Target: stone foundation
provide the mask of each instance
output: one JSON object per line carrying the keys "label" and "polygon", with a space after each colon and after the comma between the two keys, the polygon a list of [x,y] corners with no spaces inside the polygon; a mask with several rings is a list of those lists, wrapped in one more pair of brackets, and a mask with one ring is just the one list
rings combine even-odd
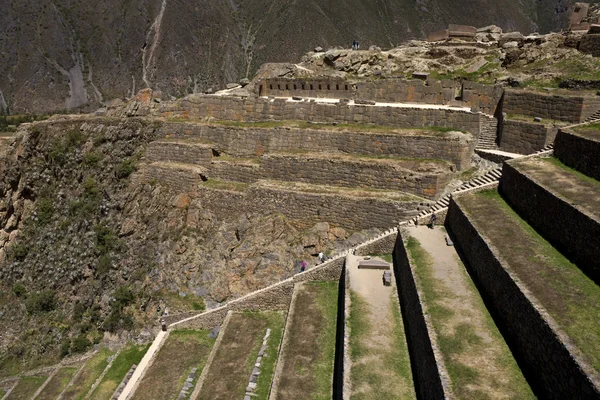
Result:
{"label": "stone foundation", "polygon": [[538,123],[510,120],[504,120],[502,127],[502,131],[500,139],[500,150],[512,153],[523,154],[531,154],[540,150],[554,141],[558,129]]}
{"label": "stone foundation", "polygon": [[555,144],[554,155],[562,162],[568,166],[577,170],[597,180],[600,180],[600,140],[595,140],[589,137],[585,137],[572,131],[561,129],[557,136]]}

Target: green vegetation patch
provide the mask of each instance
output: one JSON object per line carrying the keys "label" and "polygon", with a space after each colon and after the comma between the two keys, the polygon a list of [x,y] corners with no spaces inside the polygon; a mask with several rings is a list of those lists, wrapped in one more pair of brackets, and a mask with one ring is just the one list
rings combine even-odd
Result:
{"label": "green vegetation patch", "polygon": [[198,376],[202,371],[214,343],[214,339],[209,338],[209,330],[200,330],[183,329],[172,331],[150,367],[146,373],[134,395],[133,399],[138,400],[144,399],[153,400],[169,400],[177,397],[183,385],[183,381],[187,378],[193,367],[198,367]]}
{"label": "green vegetation patch", "polygon": [[583,136],[588,137],[593,140],[600,140],[600,123],[591,123],[593,124],[589,124],[580,126],[573,128],[572,129],[576,132],[583,135]]}
{"label": "green vegetation patch", "polygon": [[54,375],[39,395],[38,399],[56,399],[60,394],[67,386],[79,368],[74,367],[63,367]]}
{"label": "green vegetation patch", "polygon": [[231,317],[211,365],[199,398],[205,400],[243,398],[247,386],[266,332],[267,328],[271,328],[271,335],[267,342],[268,349],[262,359],[256,392],[258,399],[267,399],[269,393],[285,321],[283,313],[279,312],[248,312],[234,313]]}
{"label": "green vegetation patch", "polygon": [[405,337],[403,323],[398,304],[398,299],[392,292],[388,318],[387,322],[391,325],[390,344],[377,347],[372,344],[377,342],[373,336],[376,329],[369,317],[371,310],[369,305],[357,292],[351,291],[351,308],[348,321],[350,333],[350,354],[352,359],[351,376],[353,392],[350,398],[354,400],[383,399],[412,399],[416,398],[410,365],[409,355]]}
{"label": "green vegetation patch", "polygon": [[19,381],[17,385],[10,394],[5,400],[29,400],[33,395],[41,386],[47,379],[47,376],[23,376]]}
{"label": "green vegetation patch", "polygon": [[100,376],[109,363],[108,358],[115,353],[103,347],[88,360],[84,366],[81,372],[74,380],[72,385],[63,394],[62,399],[67,400],[75,399],[78,400],[83,400],[93,385]]}
{"label": "green vegetation patch", "polygon": [[243,192],[247,190],[249,185],[246,183],[237,182],[229,181],[225,181],[214,179],[210,179],[201,183],[200,187],[208,188],[211,189],[226,190],[230,191]]}
{"label": "green vegetation patch", "polygon": [[134,364],[138,365],[140,361],[149,348],[150,344],[145,345],[132,345],[124,349],[117,355],[110,368],[92,394],[90,398],[92,400],[109,400],[112,396],[121,382],[122,382],[125,376]]}
{"label": "green vegetation patch", "polygon": [[298,393],[303,393],[303,397],[318,400],[331,400],[335,350],[337,311],[338,282],[309,282],[297,288],[295,305],[287,336],[282,372],[279,383],[277,398],[295,398]]}
{"label": "green vegetation patch", "polygon": [[[469,292],[474,295],[469,298],[470,306],[475,308],[475,313],[483,316],[484,324],[480,327],[475,326],[473,322],[469,322],[469,316],[462,320],[451,321],[459,314],[448,305],[447,300],[458,297],[453,291],[436,277],[431,256],[414,237],[409,237],[406,246],[416,275],[418,279],[423,302],[426,306],[437,335],[438,347],[451,380],[453,391],[457,398],[482,399],[493,399],[498,395],[507,396],[512,399],[536,399],[492,318],[488,312],[475,286],[461,262],[457,261]],[[494,352],[495,359],[487,361],[482,358],[476,362],[491,362],[495,364],[491,370],[493,374],[466,364],[461,360],[475,356],[490,355],[485,350],[489,348],[497,349],[500,353]],[[477,331],[482,332],[491,337],[491,341],[484,341]],[[488,392],[490,387],[499,390],[497,394]]]}
{"label": "green vegetation patch", "polygon": [[600,288],[575,265],[570,262],[544,239],[513,210],[500,196],[497,191],[481,191],[475,195],[462,197],[456,200],[480,232],[487,237],[508,264],[512,271],[571,338],[596,370],[600,370],[600,331],[597,326],[600,319]]}

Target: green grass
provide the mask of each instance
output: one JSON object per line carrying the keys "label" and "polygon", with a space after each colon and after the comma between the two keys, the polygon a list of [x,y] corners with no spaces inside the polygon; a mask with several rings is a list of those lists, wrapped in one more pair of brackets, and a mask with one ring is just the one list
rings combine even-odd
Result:
{"label": "green grass", "polygon": [[[496,190],[486,190],[473,195],[485,199],[504,214],[503,222],[516,224],[524,236],[515,238],[514,233],[497,226],[505,235],[503,243],[499,237],[495,239],[498,250],[511,248],[505,255],[506,260],[516,271],[517,275],[524,276],[529,272],[539,272],[535,277],[521,278],[535,296],[589,359],[595,369],[600,371],[600,331],[597,324],[600,319],[600,288],[575,265],[567,259],[528,224],[505,202]],[[491,228],[486,229],[491,233]]]}
{"label": "green grass", "polygon": [[[201,342],[205,346],[210,349],[212,348],[216,339],[209,338],[208,331],[204,330],[181,329],[172,331],[171,334],[180,341],[192,340]],[[193,382],[194,386],[196,384],[206,364],[208,357],[208,353],[206,357],[202,357],[197,364],[188,370],[185,374],[180,377],[177,383],[177,387],[180,389],[182,388],[193,367],[197,367],[196,376]]]}
{"label": "green grass", "polygon": [[321,282],[315,283],[311,282],[306,284],[320,287],[320,292],[316,299],[316,304],[325,319],[320,334],[316,339],[316,344],[320,350],[320,354],[313,367],[315,372],[316,390],[313,394],[313,399],[318,400],[328,400],[331,398],[333,369],[335,354],[337,315],[338,282]]}
{"label": "green grass", "polygon": [[369,256],[374,257],[378,257],[386,261],[386,262],[393,263],[393,258],[392,254],[388,253],[389,254],[369,254]]}
{"label": "green grass", "polygon": [[[267,342],[268,348],[261,362],[260,374],[257,380],[257,387],[255,391],[256,398],[267,400],[268,398],[275,369],[276,362],[278,358],[279,346],[281,342],[285,323],[285,319],[283,313],[273,312],[262,312],[260,316],[268,321],[268,325],[271,330],[271,334]],[[248,361],[248,369],[251,373],[262,343],[263,337],[260,337]]]}
{"label": "green grass", "polygon": [[542,119],[542,122],[535,122],[534,117],[526,115],[520,114],[507,114],[507,119],[510,120],[528,122],[533,124],[548,125],[569,125],[570,123],[563,121],[553,119],[545,118]]}
{"label": "green grass", "polygon": [[64,367],[59,370],[50,381],[43,390],[40,394],[38,398],[43,399],[52,399],[57,398],[60,393],[64,390],[75,374],[79,368],[73,367]]}
{"label": "green grass", "polygon": [[[414,388],[408,351],[397,297],[392,293],[390,314],[393,328],[391,338],[391,345],[387,348],[373,349],[366,345],[370,340],[373,327],[369,318],[369,304],[359,295],[355,291],[350,291],[351,301],[351,307],[348,322],[350,333],[349,351],[353,363],[351,371],[352,386],[357,389],[367,384],[370,390],[360,391],[354,391],[350,398],[354,400],[365,400],[373,398],[382,399],[400,398],[407,399],[415,398]],[[366,361],[361,361],[363,357],[367,357]]]}
{"label": "green grass", "polygon": [[11,393],[5,400],[23,400],[30,399],[32,396],[46,380],[48,376],[23,376],[19,381],[17,385]]}
{"label": "green grass", "polygon": [[589,124],[572,128],[575,132],[581,133],[586,134],[584,133],[589,133],[600,134],[600,123],[591,123],[593,124]]}
{"label": "green grass", "polygon": [[243,192],[248,189],[249,184],[245,183],[229,181],[223,181],[215,179],[210,179],[201,183],[198,187],[203,187],[211,189],[225,190],[232,191]]}
{"label": "green grass", "polygon": [[80,375],[73,381],[73,385],[65,391],[63,398],[64,400],[72,399],[83,400],[91,387],[100,376],[108,364],[108,358],[114,353],[106,348],[100,348],[97,353],[90,358],[86,363]]}
{"label": "green grass", "polygon": [[[444,328],[445,324],[454,316],[455,312],[443,304],[444,300],[456,297],[448,287],[435,278],[431,256],[423,249],[417,239],[409,237],[406,246],[420,284],[420,288],[423,295],[423,301],[426,305],[437,334],[438,347],[443,357],[446,368],[451,379],[453,391],[457,398],[488,399],[495,397],[481,390],[475,390],[469,389],[469,385],[476,385],[483,379],[490,379],[495,380],[497,376],[483,377],[478,370],[459,361],[463,356],[472,350],[479,352],[487,346],[476,332],[475,325],[468,323],[460,323],[455,326],[453,331]],[[493,387],[509,389],[513,399],[531,399],[535,398],[521,371],[478,293],[477,289],[467,273],[461,262],[456,255],[462,275],[468,286],[470,292],[476,294],[473,298],[474,305],[480,312],[484,319],[484,329],[500,347],[500,355],[493,361],[501,370],[504,377],[509,379],[509,384],[498,381],[493,383]]]}
{"label": "green grass", "polygon": [[579,179],[595,186],[600,190],[600,181],[599,181],[580,172],[568,166],[563,163],[558,159],[554,157],[550,157],[543,160],[554,165],[559,168],[564,170],[570,174],[575,175]]}
{"label": "green grass", "polygon": [[132,345],[122,350],[118,355],[110,368],[94,391],[91,396],[91,400],[109,400],[133,364],[138,364],[148,349],[150,344],[145,345]]}
{"label": "green grass", "polygon": [[155,297],[163,299],[168,307],[171,314],[193,311],[204,311],[206,307],[204,298],[188,293],[184,296],[180,296],[178,292],[173,292],[162,290],[155,293]]}

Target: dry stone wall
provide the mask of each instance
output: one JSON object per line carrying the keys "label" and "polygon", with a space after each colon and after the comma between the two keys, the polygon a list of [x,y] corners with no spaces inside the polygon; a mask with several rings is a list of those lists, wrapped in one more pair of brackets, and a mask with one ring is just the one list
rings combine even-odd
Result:
{"label": "dry stone wall", "polygon": [[365,256],[379,254],[392,254],[393,252],[397,237],[397,234],[391,234],[384,236],[380,239],[374,241],[364,245],[359,245],[355,250],[355,255],[360,256]]}
{"label": "dry stone wall", "polygon": [[600,220],[595,219],[592,215],[578,209],[577,205],[572,204],[568,201],[561,199],[559,195],[537,184],[522,171],[507,162],[503,166],[503,172],[500,184],[500,189],[504,197],[519,214],[524,217],[531,226],[554,246],[575,262],[582,270],[596,282],[600,284],[600,260],[598,256],[600,252]]}
{"label": "dry stone wall", "polygon": [[570,350],[571,344],[564,341],[564,334],[559,334],[557,327],[546,317],[547,313],[536,306],[533,300],[513,277],[507,267],[492,249],[485,238],[480,235],[460,206],[457,199],[452,198],[445,224],[452,234],[455,244],[479,288],[481,293],[496,319],[496,323],[506,333],[514,347],[515,356],[526,366],[535,382],[535,386],[543,393],[543,397],[549,399],[560,399],[571,398],[574,393],[578,393],[580,399],[596,399],[600,395]]}
{"label": "dry stone wall", "polygon": [[256,157],[268,153],[279,153],[305,151],[310,152],[345,153],[372,156],[388,156],[439,159],[453,163],[459,171],[469,168],[476,141],[470,134],[456,132],[435,135],[429,134],[376,133],[317,129],[305,129],[281,127],[269,128],[245,128],[173,122],[165,122],[160,130],[164,136],[196,138],[213,142],[222,152],[235,157]]}
{"label": "dry stone wall", "polygon": [[600,180],[600,163],[597,161],[600,160],[600,140],[595,140],[589,137],[585,137],[572,131],[561,129],[558,134],[555,142],[554,155],[565,164],[597,180]]}
{"label": "dry stone wall", "polygon": [[557,128],[549,127],[543,124],[538,123],[510,120],[504,120],[502,125],[503,127],[500,139],[500,149],[507,152],[522,154],[532,154],[550,144],[554,141],[557,132]]}
{"label": "dry stone wall", "polygon": [[309,281],[339,281],[341,276],[345,261],[345,256],[341,256],[326,263],[298,274],[293,277],[263,289],[231,301],[220,307],[188,318],[180,321],[169,326],[171,328],[184,329],[182,328],[199,329],[211,329],[222,324],[229,311],[243,311],[288,310],[292,296],[295,284],[300,282]]}
{"label": "dry stone wall", "polygon": [[212,146],[204,144],[200,144],[188,141],[187,142],[181,141],[177,142],[160,140],[148,144],[146,155],[149,162],[156,162],[160,161],[182,163],[206,165],[212,160]]}
{"label": "dry stone wall", "polygon": [[410,358],[413,377],[418,398],[427,399],[443,399],[447,398],[444,382],[442,378],[443,368],[439,363],[441,355],[435,353],[433,343],[433,331],[428,325],[424,312],[412,267],[407,254],[401,234],[398,234],[395,244],[393,255],[393,266],[405,329]]}
{"label": "dry stone wall", "polygon": [[206,175],[206,170],[200,167],[187,165],[182,165],[163,163],[153,163],[144,167],[141,172],[141,181],[147,183],[158,182],[166,186],[179,193],[192,192],[197,190],[198,184],[202,181],[202,177]]}
{"label": "dry stone wall", "polygon": [[261,164],[251,163],[247,163],[231,161],[219,161],[217,159],[209,165],[206,173],[209,179],[213,178],[215,179],[247,183],[253,183],[262,178]]}
{"label": "dry stone wall", "polygon": [[434,79],[423,80],[415,79],[411,80],[390,78],[371,81],[364,81],[350,82],[334,78],[310,79],[289,79],[278,78],[264,80],[258,83],[259,95],[264,96],[290,97],[294,96],[316,98],[342,98],[362,100],[370,100],[378,102],[411,103],[434,104],[440,105],[455,104],[470,107],[476,111],[480,111],[490,114],[494,114],[503,93],[502,87],[498,85],[485,85],[467,81],[463,83],[453,80],[444,80],[438,81]]}
{"label": "dry stone wall", "polygon": [[600,109],[600,103],[597,99],[580,96],[562,96],[525,91],[511,90],[507,90],[505,94],[505,98],[503,106],[503,112],[510,114],[518,114],[576,123],[583,122],[587,117]]}
{"label": "dry stone wall", "polygon": [[[352,188],[374,188],[400,191],[435,200],[441,193],[452,178],[452,174],[449,167],[442,164],[432,167],[431,163],[427,166],[423,163],[415,162],[412,169],[407,168],[400,162],[392,160],[356,160],[306,156],[266,155],[262,158],[261,168],[262,176],[266,179],[299,182],[306,182],[311,184],[340,186]],[[418,169],[428,167],[432,172],[414,172],[413,168]]]}
{"label": "dry stone wall", "polygon": [[272,120],[277,121],[298,120],[328,123],[358,123],[375,124],[400,128],[427,127],[435,126],[455,129],[469,132],[475,136],[479,135],[480,114],[458,110],[381,106],[357,105],[349,105],[345,103],[328,103],[309,101],[295,101],[284,99],[274,99],[251,97],[243,98],[195,94],[174,102],[161,104],[159,111],[160,116],[170,118],[191,118],[198,119],[211,118],[219,120],[238,121],[259,121]]}

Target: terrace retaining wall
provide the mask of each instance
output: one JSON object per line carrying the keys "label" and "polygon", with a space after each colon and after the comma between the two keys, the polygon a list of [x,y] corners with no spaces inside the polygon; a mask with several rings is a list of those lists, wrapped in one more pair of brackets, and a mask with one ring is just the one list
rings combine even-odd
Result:
{"label": "terrace retaining wall", "polygon": [[561,199],[559,195],[540,185],[528,176],[526,172],[517,169],[508,162],[503,165],[502,178],[500,182],[500,190],[507,201],[530,225],[556,248],[572,260],[587,274],[596,282],[600,284],[600,239],[600,221],[566,200]]}
{"label": "terrace retaining wall", "polygon": [[449,385],[447,376],[441,363],[441,355],[434,349],[435,335],[424,313],[412,266],[409,260],[402,236],[398,233],[395,244],[393,255],[393,266],[400,303],[410,357],[413,377],[418,399],[444,399],[448,398]]}
{"label": "terrace retaining wall", "polygon": [[600,152],[600,141],[585,137],[572,131],[561,129],[557,136],[554,149],[554,155],[562,162],[566,165],[579,171],[586,175],[595,179],[600,180]]}
{"label": "terrace retaining wall", "polygon": [[506,90],[503,111],[509,114],[517,114],[576,123],[582,122],[589,116],[600,110],[600,100],[591,97],[579,96],[564,96],[517,90]]}
{"label": "terrace retaining wall", "polygon": [[[293,277],[280,282],[263,289],[237,299],[232,300],[222,306],[171,324],[170,323],[169,328],[183,329],[184,328],[199,329],[211,329],[222,324],[226,316],[229,311],[243,311],[288,310],[289,308],[295,284],[300,282],[309,281],[339,281],[341,276],[345,261],[345,254],[333,260],[298,274]],[[182,316],[173,316],[169,322],[176,318],[178,319]]]}
{"label": "terrace retaining wall", "polygon": [[509,268],[495,252],[485,238],[481,236],[454,198],[450,204],[446,225],[453,237],[454,242],[488,306],[497,324],[505,336],[510,338],[511,347],[517,359],[527,367],[526,375],[530,376],[538,392],[548,399],[576,398],[581,399],[597,399],[600,394],[600,390],[586,373],[583,366],[569,350],[573,346],[567,336],[559,330],[555,323],[541,307],[537,306],[532,296],[512,275]]}
{"label": "terrace retaining wall", "polygon": [[219,125],[203,125],[190,123],[164,122],[160,131],[164,136],[197,139],[213,142],[215,147],[227,154],[236,157],[256,157],[271,153],[282,153],[295,151],[344,153],[371,156],[387,156],[438,159],[450,162],[459,170],[470,168],[470,164],[476,141],[471,135],[457,132],[425,135],[413,132],[411,134],[376,132],[360,132],[345,130],[306,129],[284,127],[262,128],[257,127],[247,128],[231,127]]}
{"label": "terrace retaining wall", "polygon": [[522,154],[531,154],[542,149],[553,142],[556,136],[557,132],[556,128],[546,126],[543,124],[530,122],[510,120],[504,120],[502,124],[502,130],[500,140],[500,150],[513,153]]}
{"label": "terrace retaining wall", "polygon": [[274,121],[299,120],[326,123],[360,123],[393,126],[398,128],[429,127],[442,127],[466,131],[478,137],[479,132],[480,114],[461,110],[424,108],[359,105],[350,105],[346,103],[333,103],[308,101],[293,101],[285,99],[273,99],[258,97],[249,97],[245,98],[195,94],[174,102],[161,104],[158,112],[160,116],[168,118],[197,119],[213,118],[218,120],[233,121]]}

